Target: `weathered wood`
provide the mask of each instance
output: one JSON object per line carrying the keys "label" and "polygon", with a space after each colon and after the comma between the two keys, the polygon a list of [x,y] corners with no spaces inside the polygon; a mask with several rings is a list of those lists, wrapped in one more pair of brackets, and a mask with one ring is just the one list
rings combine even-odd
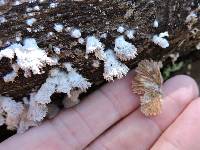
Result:
{"label": "weathered wood", "polygon": [[[192,26],[191,30],[189,30],[185,22],[186,18],[192,10],[196,10],[199,1],[185,0],[151,0],[153,1],[145,0],[135,1],[135,2],[128,0],[112,0],[106,1],[90,0],[76,1],[66,0],[64,1],[59,1],[56,8],[50,8],[50,1],[41,3],[37,2],[29,3],[26,2],[20,5],[15,6],[11,6],[11,3],[4,7],[0,10],[1,16],[5,17],[7,21],[3,23],[0,23],[0,49],[7,47],[11,43],[16,42],[16,36],[20,35],[22,39],[29,37],[35,38],[40,48],[45,49],[52,56],[54,53],[51,46],[61,47],[60,62],[71,62],[83,76],[87,78],[96,85],[97,85],[103,82],[103,62],[100,62],[100,67],[96,68],[92,66],[96,59],[93,54],[89,55],[88,60],[85,56],[85,46],[77,42],[77,39],[72,38],[67,31],[57,32],[53,29],[54,23],[61,23],[66,27],[73,27],[81,29],[83,38],[85,38],[89,35],[94,35],[98,37],[104,33],[108,33],[108,37],[100,40],[107,46],[105,47],[113,49],[115,38],[120,35],[116,30],[121,24],[128,29],[135,29],[136,33],[135,38],[131,40],[126,39],[138,48],[138,56],[133,60],[126,62],[129,67],[132,68],[142,59],[147,58],[151,58],[164,61],[171,53],[179,53],[180,55],[186,55],[193,50],[198,43],[200,34],[198,30],[195,34],[190,31],[194,28],[198,29],[200,25],[198,22]],[[37,89],[46,80],[48,71],[52,67],[47,67],[44,69],[46,73],[39,75],[33,75],[29,78],[25,78],[23,75],[23,71],[20,71],[19,75],[13,83],[9,82],[5,83],[2,78],[3,76],[11,71],[10,60],[6,58],[3,58],[0,63],[0,95],[8,95],[18,99],[29,94],[33,89]],[[169,38],[170,48],[163,49],[152,42],[151,39],[153,35],[158,34],[165,31],[169,31]],[[28,26],[25,21],[33,17],[37,19],[37,20],[32,27]],[[27,8],[32,8],[35,6],[39,6],[41,10],[32,10],[31,12],[27,12]],[[158,28],[153,28],[153,23],[156,18],[159,22]],[[54,32],[54,36],[50,37],[48,36],[49,32]],[[28,31],[27,28],[31,28],[31,32]]]}

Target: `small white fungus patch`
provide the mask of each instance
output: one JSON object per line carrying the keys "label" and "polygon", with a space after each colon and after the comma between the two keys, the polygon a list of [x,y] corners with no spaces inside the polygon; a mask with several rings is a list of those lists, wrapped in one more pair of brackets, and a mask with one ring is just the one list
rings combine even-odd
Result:
{"label": "small white fungus patch", "polygon": [[29,18],[31,19],[27,19],[26,22],[27,25],[32,26],[34,22],[35,23],[37,20],[34,18]]}
{"label": "small white fungus patch", "polygon": [[20,121],[17,129],[17,133],[21,134],[28,130],[30,127],[38,126],[40,122],[37,122],[30,119],[32,118],[29,118],[28,113],[28,109],[30,109],[29,104],[26,106],[25,107],[25,108],[20,118]]}
{"label": "small white fungus patch", "polygon": [[27,116],[29,119],[35,121],[33,122],[38,122],[42,121],[47,114],[48,108],[47,110],[47,105],[38,103],[35,101],[35,93],[32,93],[30,97],[29,107]]}
{"label": "small white fungus patch", "polygon": [[22,4],[22,2],[18,0],[17,0],[12,4],[15,6]]}
{"label": "small white fungus patch", "polygon": [[78,41],[80,44],[84,44],[85,40],[83,38],[79,38]]}
{"label": "small white fungus patch", "polygon": [[42,104],[47,104],[51,102],[51,95],[56,92],[59,93],[67,93],[68,96],[70,96],[71,91],[75,89],[79,89],[82,91],[86,91],[91,85],[91,83],[87,81],[87,79],[83,77],[72,68],[71,69],[71,64],[68,63],[64,64],[64,65],[68,72],[69,73],[55,69],[51,70],[50,75],[47,79],[46,81],[40,88],[36,94],[34,98],[37,103]]}
{"label": "small white fungus patch", "polygon": [[68,63],[64,63],[63,66],[67,71],[67,72],[59,70],[60,69],[52,69],[49,76],[46,80],[46,81],[40,88],[37,92],[38,93],[32,93],[31,96],[29,104],[28,114],[28,118],[34,122],[38,122],[42,121],[47,114],[47,106],[51,101],[51,95],[56,92],[59,93],[67,93],[68,97],[73,100],[78,99],[77,94],[78,93],[73,91],[75,90],[76,91],[77,90],[79,94],[86,91],[90,86],[91,88],[91,83],[87,81],[87,79],[83,77],[78,73],[77,73],[75,69],[70,66],[72,65]]}
{"label": "small white fungus patch", "polygon": [[125,29],[123,26],[119,26],[117,30],[117,32],[122,33],[126,30]]}
{"label": "small white fungus patch", "polygon": [[104,33],[100,35],[100,38],[102,38],[106,39],[107,37],[107,33]]}
{"label": "small white fungus patch", "polygon": [[53,49],[56,54],[60,54],[60,48],[58,47],[54,47]]}
{"label": "small white fungus patch", "polygon": [[154,35],[152,40],[155,44],[161,46],[159,47],[165,48],[169,47],[169,43],[167,39],[163,38],[166,37],[170,36],[169,35],[168,32],[163,32],[165,33],[161,33],[158,35]]}
{"label": "small white fungus patch", "polygon": [[[5,115],[5,123],[7,126],[7,128],[13,130],[11,129],[16,129],[18,126],[20,119],[20,117],[22,113],[24,108],[22,103],[20,102],[16,102],[9,97],[0,96],[0,111],[1,109],[0,113],[1,119],[3,115],[4,117]],[[2,125],[2,122],[1,123]]]}
{"label": "small white fungus patch", "polygon": [[32,29],[30,28],[26,28],[28,32],[32,32]]}
{"label": "small white fungus patch", "polygon": [[95,53],[95,55],[98,59],[103,60],[104,60],[104,45],[98,40],[100,39],[98,39],[94,36],[89,36],[88,38],[87,36],[86,45],[86,54]]}
{"label": "small white fungus patch", "polygon": [[4,16],[0,16],[0,24],[7,22],[6,18]]}
{"label": "small white fungus patch", "polygon": [[106,50],[105,52],[104,69],[104,74],[103,72],[104,79],[106,79],[108,81],[112,81],[114,77],[117,77],[119,79],[126,75],[128,73],[129,69],[126,65],[117,60],[117,58],[112,50],[108,49],[110,50]]}
{"label": "small white fungus patch", "polygon": [[27,77],[31,75],[31,70],[33,74],[39,74],[44,73],[41,69],[47,65],[45,64],[51,65],[55,65],[57,64],[57,60],[53,59],[54,58],[47,57],[47,53],[43,50],[38,47],[35,39],[31,38],[28,38],[24,40],[24,42],[23,46],[20,44],[13,44],[7,48],[3,50],[0,51],[0,59],[2,59],[2,57],[6,57],[11,59],[15,58],[14,57],[15,54],[17,57],[17,63],[20,68],[25,71],[24,76]]}
{"label": "small white fungus patch", "polygon": [[115,45],[114,50],[116,53],[117,57],[118,57],[122,60],[126,60],[124,61],[129,60],[135,58],[137,54],[137,48],[132,44],[126,41],[125,42],[124,36],[120,36],[115,39]]}
{"label": "small white fungus patch", "polygon": [[27,9],[26,7],[26,12],[31,12],[33,9],[29,7]]}
{"label": "small white fungus patch", "polygon": [[169,35],[168,31],[164,32],[163,32],[159,34],[159,37],[164,38],[165,37],[169,37]]}
{"label": "small white fungus patch", "polygon": [[15,37],[16,41],[20,42],[18,41],[21,41],[21,37],[17,36],[16,35],[16,39]]}
{"label": "small white fungus patch", "polygon": [[40,9],[41,8],[37,5],[36,7],[35,5],[33,9],[36,11],[39,11]]}
{"label": "small white fungus patch", "polygon": [[76,38],[80,38],[81,36],[81,31],[78,29],[72,29],[70,33],[71,37]]}
{"label": "small white fungus patch", "polygon": [[200,42],[196,45],[196,49],[199,50],[200,50]]}
{"label": "small white fungus patch", "polygon": [[51,3],[50,6],[50,8],[56,8],[58,5],[58,3]]}
{"label": "small white fungus patch", "polygon": [[62,32],[64,27],[63,24],[57,23],[55,24],[54,25],[54,30],[56,30],[58,32]]}
{"label": "small white fungus patch", "polygon": [[134,38],[135,30],[128,30],[125,32],[126,36],[130,39],[133,39]]}
{"label": "small white fungus patch", "polygon": [[153,26],[154,28],[158,28],[159,24],[160,23],[156,20],[154,20]]}
{"label": "small white fungus patch", "polygon": [[16,64],[12,64],[13,71],[7,74],[3,77],[5,83],[6,82],[13,82],[14,80],[18,75],[19,66]]}

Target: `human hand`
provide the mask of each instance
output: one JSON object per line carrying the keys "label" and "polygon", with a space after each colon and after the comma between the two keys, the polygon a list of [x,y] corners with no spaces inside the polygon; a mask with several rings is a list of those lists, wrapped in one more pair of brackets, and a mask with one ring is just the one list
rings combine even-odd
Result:
{"label": "human hand", "polygon": [[40,126],[33,128],[21,135],[15,135],[0,144],[0,150],[79,150],[83,149],[90,150],[142,150],[150,149],[155,150],[172,150],[176,149],[187,150],[193,150],[200,149],[200,137],[199,139],[200,121],[199,117],[200,111],[200,98],[198,98],[199,91],[195,81],[189,77],[181,75],[173,77],[164,83],[163,89],[164,93],[163,110],[159,116],[153,117],[146,117],[139,111],[139,100],[138,96],[133,94],[131,90],[131,82],[133,73],[130,73],[127,77],[121,80],[118,80],[113,83],[109,83],[90,95],[76,107],[61,112],[56,118],[47,121]]}

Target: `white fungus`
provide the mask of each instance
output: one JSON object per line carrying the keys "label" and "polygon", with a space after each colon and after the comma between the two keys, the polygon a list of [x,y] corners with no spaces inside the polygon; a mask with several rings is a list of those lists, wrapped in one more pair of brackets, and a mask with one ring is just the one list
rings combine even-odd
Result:
{"label": "white fungus", "polygon": [[158,28],[159,24],[160,23],[156,20],[154,20],[153,26],[154,28]]}
{"label": "white fungus", "polygon": [[50,75],[46,80],[46,81],[40,88],[36,94],[34,98],[37,103],[43,104],[47,104],[51,102],[51,95],[56,92],[59,93],[67,93],[69,97],[70,96],[70,92],[75,89],[77,88],[81,90],[82,91],[86,91],[91,85],[91,83],[87,81],[87,79],[83,77],[72,68],[71,69],[71,64],[68,63],[64,64],[64,65],[68,72],[69,73],[55,69],[51,70]]}
{"label": "white fungus", "polygon": [[1,127],[4,123],[5,125],[5,119],[1,114],[0,117],[0,125]]}
{"label": "white fungus", "polygon": [[47,113],[48,109],[47,110],[47,105],[38,103],[35,101],[35,96],[34,94],[36,93],[32,93],[30,97],[30,101],[29,106],[27,117],[31,120],[35,121],[33,122],[38,122],[43,120]]}
{"label": "white fungus", "polygon": [[54,47],[53,49],[56,54],[60,54],[60,48],[58,47]]}
{"label": "white fungus", "polygon": [[196,49],[199,50],[200,50],[200,42],[196,45]]}
{"label": "white fungus", "polygon": [[14,44],[12,45],[7,48],[0,51],[0,60],[4,57],[6,57],[10,59],[13,59],[15,54],[14,50],[12,49],[16,49],[14,48],[18,47],[18,44]]}
{"label": "white fungus", "polygon": [[3,77],[5,83],[6,82],[13,82],[15,78],[17,75],[18,74],[14,71],[10,72],[12,73],[9,73]]}
{"label": "white fungus", "polygon": [[15,6],[22,4],[22,2],[18,0],[17,0],[12,4]]}
{"label": "white fungus", "polygon": [[159,37],[164,38],[165,37],[169,37],[169,35],[168,31],[164,32],[163,32],[159,34]]}
{"label": "white fungus", "polygon": [[98,40],[100,39],[98,39],[94,36],[89,36],[88,38],[87,36],[86,45],[86,54],[95,53],[95,55],[98,59],[103,60],[104,60],[104,45]]}
{"label": "white fungus", "polygon": [[0,111],[1,109],[0,114],[1,116],[5,114],[5,123],[7,126],[7,128],[13,130],[11,129],[16,129],[18,126],[20,120],[20,116],[22,113],[24,108],[22,103],[20,102],[16,102],[9,97],[0,96]]}
{"label": "white fungus", "polygon": [[34,18],[29,18],[31,19],[27,19],[26,22],[27,25],[32,26],[34,22],[35,23],[37,20]]}
{"label": "white fungus", "polygon": [[16,39],[15,37],[16,41],[20,42],[18,41],[21,41],[21,37],[17,36],[16,35]]}
{"label": "white fungus", "polygon": [[86,92],[86,91],[90,86],[91,88],[91,83],[87,81],[87,79],[83,77],[78,73],[77,73],[75,69],[72,68],[70,63],[64,63],[64,65],[68,72],[68,81],[71,85],[71,89],[77,88],[84,92]]}
{"label": "white fungus", "polygon": [[50,8],[56,8],[58,5],[58,3],[51,3],[50,6]]}
{"label": "white fungus", "polygon": [[37,5],[38,6],[34,6],[34,10],[37,11],[41,10],[39,9],[41,8]]}
{"label": "white fungus", "polygon": [[44,73],[42,70],[42,68],[46,66],[46,64],[51,65],[55,65],[57,64],[57,60],[53,59],[54,58],[47,57],[47,53],[43,50],[38,47],[35,39],[31,38],[28,38],[24,40],[24,44],[23,46],[20,44],[13,44],[7,48],[3,50],[0,51],[0,59],[1,61],[2,57],[6,57],[12,59],[13,59],[15,54],[17,57],[16,61],[19,67],[25,72],[24,75],[26,77],[31,76],[31,70],[33,74],[39,74]]}
{"label": "white fungus", "polygon": [[29,106],[26,106],[21,116],[19,124],[17,129],[17,133],[21,134],[22,133],[23,133],[29,129],[31,127],[38,126],[39,122],[34,122],[36,121],[30,120],[32,119],[28,117],[28,109],[30,109],[29,104],[27,105]]}
{"label": "white fungus", "polygon": [[106,39],[107,37],[107,33],[104,33],[100,35],[100,38],[102,38]]}
{"label": "white fungus", "polygon": [[137,54],[137,48],[132,44],[126,41],[125,42],[124,36],[120,36],[115,39],[115,45],[114,50],[116,53],[117,57],[118,57],[122,60],[126,60],[124,61],[129,60],[135,58]]}
{"label": "white fungus", "polygon": [[168,32],[163,32],[165,33],[161,33],[158,35],[154,35],[152,40],[155,44],[161,46],[159,47],[165,48],[169,47],[169,43],[167,39],[163,38],[166,37],[170,36],[169,35]]}
{"label": "white fungus", "polygon": [[13,82],[14,80],[18,75],[19,66],[16,64],[12,64],[13,71],[7,74],[3,77],[5,83],[6,82]]}
{"label": "white fungus", "polygon": [[17,133],[23,133],[31,127],[36,126],[43,120],[47,113],[47,106],[35,102],[34,99],[34,93],[32,93],[31,92],[29,100],[27,97],[23,98],[23,103],[21,102],[17,102],[10,97],[0,96],[0,126],[4,124],[6,124],[8,129],[12,130],[17,129]]}
{"label": "white fungus", "polygon": [[135,30],[128,30],[125,32],[126,36],[130,39],[133,39],[134,38]]}
{"label": "white fungus", "polygon": [[28,32],[32,32],[32,29],[30,28],[26,28]]}
{"label": "white fungus", "polygon": [[104,80],[105,78],[108,82],[109,81],[113,80],[114,77],[117,77],[119,79],[126,75],[128,73],[129,69],[126,65],[117,60],[117,58],[112,50],[108,49],[110,50],[106,50],[105,53],[104,70],[104,74],[103,72]]}
{"label": "white fungus", "polygon": [[4,16],[0,16],[0,24],[7,22],[6,18]]}
{"label": "white fungus", "polygon": [[78,29],[72,29],[70,33],[71,37],[76,38],[80,38],[81,36],[81,31]]}
{"label": "white fungus", "polygon": [[123,26],[119,26],[117,30],[117,32],[122,33],[126,30],[125,29]]}
{"label": "white fungus", "polygon": [[56,30],[58,32],[62,32],[64,27],[62,24],[58,23],[57,23],[55,24],[54,25],[54,30]]}
{"label": "white fungus", "polygon": [[51,95],[56,92],[59,93],[67,93],[68,97],[75,100],[74,98],[78,99],[75,95],[77,96],[77,92],[74,93],[74,90],[78,90],[79,94],[86,91],[90,86],[91,88],[91,83],[87,81],[87,79],[83,77],[73,69],[69,63],[64,63],[63,66],[68,72],[62,71],[58,69],[53,69],[50,71],[50,75],[46,80],[46,81],[40,88],[37,92],[37,93],[31,95],[28,113],[28,118],[34,121],[42,121],[43,119],[47,114],[47,106],[51,101]]}
{"label": "white fungus", "polygon": [[27,9],[26,7],[26,12],[31,12],[33,9],[29,7]]}
{"label": "white fungus", "polygon": [[78,41],[80,44],[84,44],[85,40],[83,38],[79,38]]}

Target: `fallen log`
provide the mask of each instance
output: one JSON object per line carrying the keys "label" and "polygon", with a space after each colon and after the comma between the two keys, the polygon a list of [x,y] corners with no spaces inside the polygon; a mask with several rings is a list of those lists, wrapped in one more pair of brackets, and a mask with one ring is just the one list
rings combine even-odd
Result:
{"label": "fallen log", "polygon": [[[50,75],[52,79],[57,72],[52,72],[52,68],[56,69],[64,70],[69,73],[74,71],[83,77],[86,87],[78,87],[84,91],[92,85],[93,89],[103,83],[105,79],[109,81],[115,78],[120,78],[127,74],[129,68],[134,68],[138,62],[144,59],[152,59],[164,62],[169,56],[173,60],[177,58],[176,56],[185,56],[196,49],[200,49],[199,38],[200,33],[199,30],[199,4],[198,0],[194,1],[176,0],[178,1],[168,0],[160,0],[154,1],[144,0],[140,1],[120,0],[100,1],[102,0],[71,0],[51,2],[43,0],[37,1],[0,1],[0,73],[0,94],[3,96],[8,96],[18,101],[22,101],[22,97],[29,97],[31,93],[36,92],[47,82],[47,79]],[[113,69],[112,63],[116,66],[120,66],[122,70],[114,68],[116,72],[109,71]],[[56,89],[57,83],[53,92],[58,93],[65,93],[60,90]],[[58,100],[58,95],[50,98]],[[73,93],[64,92],[69,95]],[[72,87],[77,89],[77,86]]]}

